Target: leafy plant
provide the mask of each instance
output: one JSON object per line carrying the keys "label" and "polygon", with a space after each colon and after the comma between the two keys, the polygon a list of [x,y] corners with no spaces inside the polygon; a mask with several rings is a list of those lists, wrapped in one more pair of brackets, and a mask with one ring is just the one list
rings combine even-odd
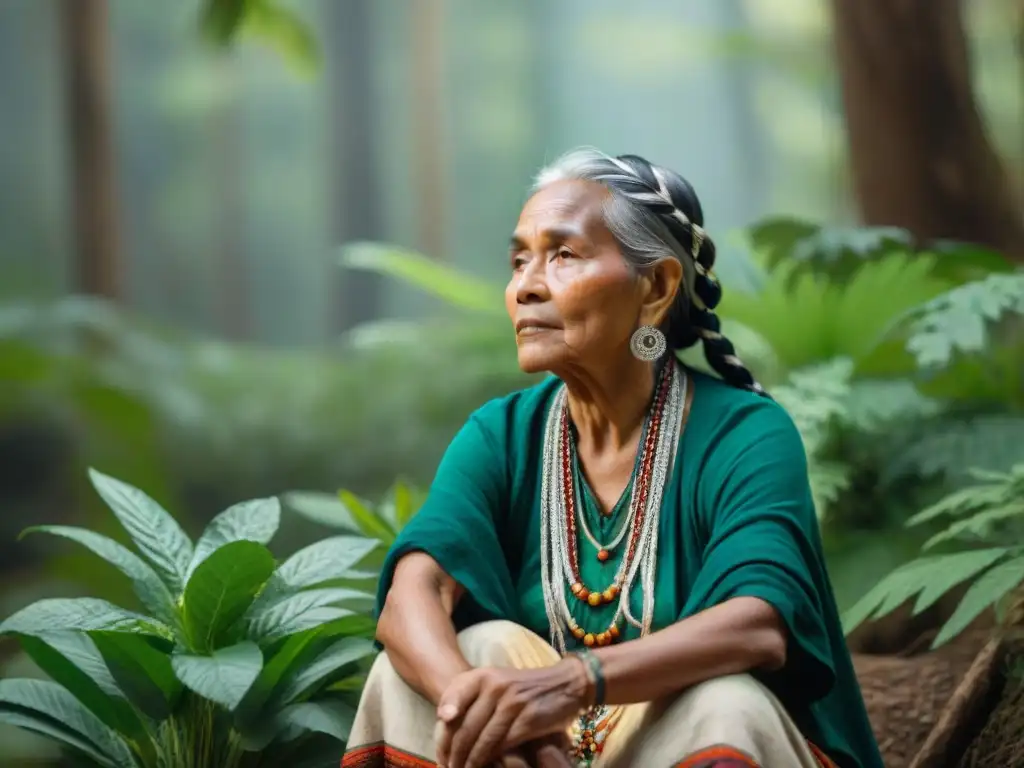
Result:
{"label": "leafy plant", "polygon": [[[912,478],[939,478],[955,487],[964,483],[969,466],[1002,473],[1024,460],[1024,443],[1018,438],[1024,428],[1024,273],[997,274],[953,288],[907,313],[892,335],[903,342],[916,363],[916,389],[921,396],[941,405],[936,417],[889,431],[889,439],[880,446],[881,479],[886,485]],[[936,408],[926,415],[936,416]]]}
{"label": "leafy plant", "polygon": [[50,680],[0,679],[0,721],[40,733],[107,768],[228,768],[330,764],[340,756],[353,715],[361,664],[371,656],[373,622],[363,614],[339,604],[364,604],[372,598],[363,591],[330,585],[333,581],[366,576],[353,569],[379,545],[366,537],[338,536],[316,542],[278,564],[267,547],[279,527],[280,505],[274,497],[238,503],[214,518],[194,543],[171,516],[141,490],[91,470],[91,480],[135,545],[135,551],[85,528],[40,525],[25,532],[55,535],[80,544],[128,576],[146,613],[128,610],[103,600],[88,597],[44,599],[23,608],[0,624],[0,635],[13,635]]}
{"label": "leafy plant", "polygon": [[315,71],[320,62],[320,52],[318,44],[309,27],[301,16],[276,0],[205,0],[200,19],[200,27],[204,37],[219,46],[228,46],[242,35],[252,35],[279,52],[285,61],[303,73]]}
{"label": "leafy plant", "polygon": [[1020,599],[1024,575],[1024,463],[1007,473],[975,471],[976,485],[959,490],[909,519],[906,524],[913,527],[943,521],[947,525],[926,541],[921,552],[927,552],[940,545],[954,545],[949,553],[924,555],[897,569],[879,583],[845,615],[844,624],[849,631],[867,620],[886,615],[915,597],[914,614],[919,613],[934,604],[951,589],[968,581],[972,583],[952,615],[934,639],[933,648],[943,644],[960,633],[987,608]]}
{"label": "leafy plant", "polygon": [[829,442],[837,421],[846,415],[850,393],[850,383],[853,367],[849,359],[839,358],[829,363],[794,372],[785,384],[775,387],[772,391],[773,396],[790,414],[802,437],[808,461],[809,480],[819,518],[825,518],[829,508],[850,485],[850,467],[844,462],[829,456]]}
{"label": "leafy plant", "polygon": [[791,370],[841,357],[853,360],[859,375],[891,376],[903,374],[913,369],[913,362],[898,344],[882,345],[890,328],[908,311],[941,294],[953,284],[934,275],[935,258],[895,252],[876,260],[859,263],[849,276],[839,279],[828,274],[804,269],[796,262],[782,262],[769,270],[761,290],[755,294],[725,291],[720,310],[722,315],[754,329],[768,341],[783,364]]}
{"label": "leafy plant", "polygon": [[312,492],[292,492],[284,495],[285,504],[297,513],[314,522],[379,541],[386,547],[392,544],[400,531],[422,505],[426,494],[399,480],[391,488],[380,503],[375,505],[344,489],[334,495]]}
{"label": "leafy plant", "polygon": [[793,264],[801,271],[823,274],[840,281],[847,279],[863,264],[896,253],[934,258],[934,274],[958,284],[997,272],[1009,272],[1012,268],[1011,263],[998,253],[973,244],[938,240],[921,249],[909,231],[896,227],[856,227],[824,226],[789,217],[769,217],[754,224],[747,230],[751,245],[762,257],[766,267],[771,270],[785,262]]}

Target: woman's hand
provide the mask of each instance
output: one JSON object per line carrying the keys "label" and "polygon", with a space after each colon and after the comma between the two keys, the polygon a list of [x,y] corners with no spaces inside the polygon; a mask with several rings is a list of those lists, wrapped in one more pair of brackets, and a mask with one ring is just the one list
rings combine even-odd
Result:
{"label": "woman's hand", "polygon": [[576,659],[566,659],[551,667],[540,669],[481,668],[468,671],[455,678],[442,695],[438,707],[437,761],[444,768],[482,768],[496,761],[511,749],[540,738],[564,733],[576,716],[589,705],[592,694],[589,680],[582,662]]}

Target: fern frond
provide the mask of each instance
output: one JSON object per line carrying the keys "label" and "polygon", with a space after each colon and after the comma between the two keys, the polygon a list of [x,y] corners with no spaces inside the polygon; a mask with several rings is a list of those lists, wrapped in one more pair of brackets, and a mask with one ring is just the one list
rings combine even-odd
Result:
{"label": "fern frond", "polygon": [[939,596],[954,587],[976,576],[992,566],[1013,550],[999,547],[919,558],[898,568],[881,581],[847,612],[842,621],[847,633],[869,619],[886,615],[927,590],[930,598],[932,584],[939,580],[945,585]]}
{"label": "fern frond", "polygon": [[890,431],[895,422],[915,421],[936,416],[942,411],[942,404],[922,394],[912,381],[905,379],[859,379],[851,382],[845,412],[842,417],[843,423],[860,432]]}
{"label": "fern frond", "polygon": [[918,424],[902,439],[890,439],[891,452],[883,459],[883,483],[890,484],[903,477],[941,477],[955,486],[961,486],[970,479],[970,467],[978,467],[991,471],[1007,471],[1015,464],[1024,461],[1024,417],[1000,413],[991,413],[961,418],[935,419]]}
{"label": "fern frond", "polygon": [[991,505],[1000,503],[1004,499],[1005,489],[1003,485],[992,484],[981,486],[970,486],[959,490],[949,495],[905,521],[908,527],[913,527],[946,516],[958,516],[968,513],[974,513]]}
{"label": "fern frond", "polygon": [[850,485],[851,469],[847,464],[824,458],[833,425],[839,421],[845,412],[853,366],[852,362],[844,357],[826,363],[793,372],[786,383],[773,389],[773,396],[789,413],[801,435],[808,460],[808,469],[812,494],[819,518],[826,518],[828,509]]}
{"label": "fern frond", "polygon": [[[849,357],[859,363],[876,352],[879,343],[903,314],[948,290],[953,283],[932,275],[935,257],[894,252],[881,259],[859,263],[844,280],[830,280],[828,276],[801,269],[797,262],[783,261],[770,270],[759,293],[726,292],[720,306],[721,315],[757,329],[768,341],[786,366],[793,369],[838,357]],[[909,370],[910,358],[897,344],[898,360],[887,358],[877,364],[891,374]]]}
{"label": "fern frond", "polygon": [[808,451],[812,452],[821,447],[832,423],[846,412],[846,403],[850,390],[850,381],[853,371],[853,362],[846,358],[837,358],[826,363],[794,371],[785,384],[775,388],[772,395],[788,412],[802,435]]}
{"label": "fern frond", "polygon": [[1000,505],[985,509],[969,518],[956,522],[945,530],[931,537],[923,546],[924,550],[930,549],[940,543],[957,539],[965,539],[976,542],[983,542],[992,538],[992,529],[998,523],[1017,518],[1024,522],[1024,498]]}
{"label": "fern frond", "polygon": [[851,485],[852,470],[850,466],[840,462],[819,460],[815,458],[809,458],[808,472],[812,496],[820,520],[826,516],[828,510]]}
{"label": "fern frond", "polygon": [[1024,582],[1024,554],[1018,554],[1012,559],[1002,563],[983,574],[968,590],[954,612],[933,641],[932,647],[937,648],[957,636],[986,609],[998,603]]}
{"label": "fern frond", "polygon": [[988,348],[990,326],[1010,314],[1024,314],[1024,273],[990,275],[986,278],[959,286],[927,302],[911,313],[910,334],[906,346],[921,368],[947,367],[957,354],[975,354]]}

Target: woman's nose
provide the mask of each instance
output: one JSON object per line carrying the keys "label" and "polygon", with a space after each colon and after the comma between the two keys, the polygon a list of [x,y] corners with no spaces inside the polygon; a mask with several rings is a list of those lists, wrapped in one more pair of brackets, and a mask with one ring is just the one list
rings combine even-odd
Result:
{"label": "woman's nose", "polygon": [[549,294],[544,273],[542,260],[531,260],[519,273],[516,288],[516,295],[517,303],[522,304],[536,303],[545,301],[549,298]]}

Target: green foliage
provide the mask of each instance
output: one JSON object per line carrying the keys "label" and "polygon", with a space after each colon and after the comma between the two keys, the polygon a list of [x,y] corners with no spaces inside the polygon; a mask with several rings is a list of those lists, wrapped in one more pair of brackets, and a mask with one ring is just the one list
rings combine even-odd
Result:
{"label": "green foliage", "polygon": [[277,51],[284,59],[298,71],[308,74],[316,71],[320,63],[319,47],[309,27],[299,14],[277,0],[205,0],[200,19],[200,28],[203,36],[217,46],[225,47],[230,45],[240,36],[247,35],[257,38]]}
{"label": "green foliage", "polygon": [[[0,679],[0,721],[47,736],[96,764],[116,768],[232,768],[289,765],[318,747],[322,759],[333,760],[342,752],[366,660],[373,654],[371,619],[347,606],[365,605],[373,598],[358,589],[325,586],[332,581],[366,577],[354,568],[379,545],[366,537],[340,536],[313,544],[278,565],[267,546],[279,527],[280,509],[276,499],[260,499],[235,505],[212,520],[195,545],[162,507],[138,489],[94,471],[90,478],[136,547],[136,552],[91,531],[63,526],[39,526],[27,532],[49,533],[81,544],[127,575],[150,616],[93,597],[46,599],[30,604],[0,623],[0,635],[12,635],[51,680]],[[392,502],[396,518],[409,514],[409,494],[404,489]]]}
{"label": "green foliage", "polygon": [[922,550],[928,550],[942,543],[959,548],[947,554],[925,555],[899,568],[884,579],[844,616],[844,625],[851,630],[866,620],[885,615],[915,597],[914,612],[918,613],[928,608],[954,587],[973,581],[954,613],[935,638],[933,646],[937,647],[955,637],[985,610],[1004,601],[1024,584],[1024,463],[1007,473],[973,472],[978,484],[955,492],[909,519],[906,525],[916,526],[943,521],[947,526],[927,540]]}
{"label": "green foliage", "polygon": [[907,346],[914,355],[919,366],[923,368],[944,367],[949,365],[956,354],[975,354],[988,350],[990,326],[1012,314],[1024,315],[1024,273],[1011,274],[994,274],[973,282],[962,285],[924,304],[913,313],[913,321]]}
{"label": "green foliage", "polygon": [[840,357],[850,358],[860,372],[875,375],[891,375],[907,372],[911,365],[897,345],[896,349],[880,347],[891,327],[904,313],[948,289],[952,284],[934,275],[935,259],[931,256],[894,252],[880,259],[861,263],[843,278],[803,268],[799,262],[782,262],[770,269],[762,289],[755,295],[725,291],[720,308],[721,314],[756,330],[767,340],[785,366],[794,369]]}
{"label": "green foliage", "polygon": [[750,243],[763,257],[767,268],[773,269],[784,263],[794,264],[798,270],[828,275],[832,279],[845,280],[858,270],[861,265],[895,253],[929,256],[935,258],[934,273],[943,279],[957,284],[993,273],[1010,271],[1011,264],[998,253],[970,244],[947,242],[934,243],[927,249],[918,249],[909,231],[894,227],[851,227],[823,226],[787,217],[772,217],[754,224],[749,230]]}
{"label": "green foliage", "polygon": [[335,496],[326,494],[306,492],[292,492],[284,496],[284,501],[290,509],[316,523],[354,533],[376,540],[388,547],[393,543],[398,533],[412,517],[422,504],[425,493],[414,489],[400,480],[394,484],[380,503],[376,505],[359,498],[350,491],[342,490]]}
{"label": "green foliage", "polygon": [[353,244],[345,248],[342,257],[342,265],[349,268],[372,271],[410,284],[436,297],[453,306],[505,320],[503,292],[500,286],[472,276],[418,253],[390,246],[367,242]]}
{"label": "green foliage", "polygon": [[817,512],[820,518],[825,518],[829,508],[850,485],[850,468],[842,461],[828,458],[829,444],[835,425],[846,413],[853,367],[851,361],[841,358],[832,362],[793,373],[786,383],[773,389],[773,396],[790,414],[802,437],[808,460],[809,478]]}

